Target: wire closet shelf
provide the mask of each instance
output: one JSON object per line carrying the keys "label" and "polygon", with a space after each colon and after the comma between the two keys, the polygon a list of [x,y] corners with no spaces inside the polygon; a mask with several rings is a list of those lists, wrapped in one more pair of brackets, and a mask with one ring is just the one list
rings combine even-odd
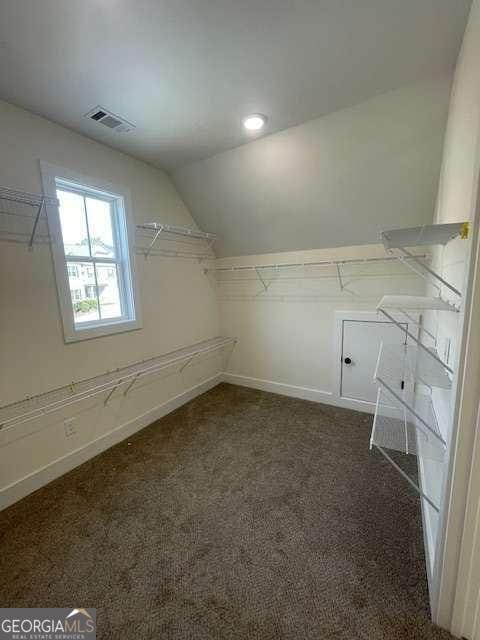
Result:
{"label": "wire closet shelf", "polygon": [[103,396],[103,404],[107,405],[117,390],[121,390],[124,396],[128,395],[140,380],[158,373],[166,368],[178,366],[178,372],[182,372],[196,359],[207,354],[224,349],[233,348],[238,339],[231,337],[217,337],[196,344],[145,360],[87,379],[77,382],[73,382],[60,388],[7,405],[0,408],[0,435],[22,424],[36,420],[46,415],[59,411],[77,403],[99,396]]}
{"label": "wire closet shelf", "polygon": [[400,260],[405,260],[408,267],[435,286],[441,292],[441,284],[454,294],[461,296],[459,289],[449,282],[427,264],[422,258],[411,253],[407,248],[435,245],[445,245],[452,240],[458,237],[465,239],[468,235],[468,222],[461,222],[435,225],[425,225],[417,227],[385,231],[381,232],[381,238],[387,252],[396,256]]}
{"label": "wire closet shelf", "polygon": [[[202,259],[214,258],[212,251],[213,244],[217,239],[217,235],[199,230],[156,222],[148,222],[136,225],[136,251],[146,258],[150,255],[161,255],[169,257],[180,257]],[[167,248],[166,243],[175,244]]]}
{"label": "wire closet shelf", "polygon": [[[377,277],[383,274],[378,270],[386,263],[399,262],[395,256],[370,256],[361,258],[320,260],[283,263],[255,264],[236,265],[232,266],[206,267],[203,273],[211,274],[215,277],[217,284],[244,284],[250,282],[256,282],[261,285],[263,293],[267,292],[274,283],[307,279],[332,279],[337,280],[340,291],[348,291],[348,278],[357,277]],[[363,267],[369,270],[358,273],[357,267]],[[428,255],[422,254],[419,258],[427,259]]]}
{"label": "wire closet shelf", "polygon": [[25,244],[32,250],[34,243],[44,244],[49,242],[49,236],[46,211],[46,207],[51,206],[59,207],[58,199],[47,196],[25,192],[4,187],[0,187],[0,241]]}
{"label": "wire closet shelf", "polygon": [[[439,428],[432,400],[433,388],[451,389],[453,368],[441,359],[436,349],[436,336],[415,321],[410,313],[426,311],[458,312],[458,307],[441,296],[441,286],[445,287],[461,299],[461,292],[422,260],[410,253],[406,248],[436,244],[445,245],[456,237],[465,239],[468,234],[468,223],[454,223],[393,230],[382,233],[382,240],[387,251],[391,253],[396,249],[401,253],[396,257],[437,288],[439,293],[437,297],[425,296],[385,295],[379,303],[376,309],[405,334],[405,345],[381,345],[374,377],[379,386],[374,420],[371,434],[370,447],[376,447],[381,453],[435,511],[439,512],[439,507],[398,464],[386,451],[391,450],[443,462],[446,456],[447,443]],[[400,313],[409,320],[409,324],[416,324],[419,330],[417,335],[412,332],[406,323],[401,323],[395,315]],[[427,336],[433,344],[426,345],[423,341],[423,336]],[[426,389],[426,393],[418,392],[421,388]]]}
{"label": "wire closet shelf", "polygon": [[[59,207],[59,202],[57,198],[43,195],[30,193],[5,187],[0,187],[0,241],[27,245],[31,250],[35,244],[49,244],[51,240],[48,227],[47,212],[48,207]],[[155,222],[147,222],[136,226],[135,251],[147,257],[151,255],[161,255],[167,257],[207,259],[214,258],[211,248],[217,238],[215,234],[189,228]],[[166,246],[167,241],[170,246]]]}

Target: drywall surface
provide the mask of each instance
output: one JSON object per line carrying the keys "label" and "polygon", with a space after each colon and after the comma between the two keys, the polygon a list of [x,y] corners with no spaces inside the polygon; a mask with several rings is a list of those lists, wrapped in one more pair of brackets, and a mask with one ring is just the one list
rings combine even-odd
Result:
{"label": "drywall surface", "polygon": [[[452,438],[450,450],[450,471],[446,489],[445,523],[447,532],[440,538],[439,579],[439,595],[436,614],[437,623],[448,628],[456,635],[468,638],[478,637],[480,630],[476,625],[480,603],[479,597],[480,573],[472,551],[478,543],[478,494],[469,476],[477,417],[480,368],[478,361],[473,363],[468,359],[477,342],[480,329],[477,324],[464,331],[471,320],[468,308],[469,301],[463,296],[461,314],[441,314],[436,319],[440,344],[450,340],[450,360],[457,370],[456,387],[447,399],[444,394],[436,394],[436,409],[442,411],[439,402],[447,406],[451,425],[451,416],[457,423],[456,432],[446,434]],[[480,1],[474,0],[454,78],[444,147],[435,221],[443,223],[467,220],[471,222],[469,241],[456,240],[435,254],[437,269],[465,294],[471,247],[476,245],[476,235],[478,231],[478,176],[480,165],[480,77],[478,73],[478,61],[480,57]],[[427,474],[426,482],[437,485],[441,479],[434,474]],[[458,303],[458,298],[442,287],[442,295]],[[468,504],[467,489],[469,483],[473,494]],[[472,270],[470,282],[474,283],[474,274]]]}
{"label": "drywall surface", "polygon": [[[0,404],[5,404],[144,359],[218,335],[218,320],[215,293],[197,260],[184,260],[153,256],[135,258],[139,278],[143,321],[143,329],[70,344],[64,343],[58,306],[55,281],[49,245],[37,246],[30,253],[24,245],[2,243],[0,253]],[[37,193],[42,192],[39,165],[40,159],[106,182],[122,185],[130,190],[135,222],[154,220],[193,227],[194,222],[168,177],[156,169],[4,102],[0,102],[0,185]],[[180,375],[172,371],[148,385],[149,391],[137,391],[122,400],[113,398],[106,409],[95,413],[94,419],[80,404],[75,408],[77,434],[67,439],[58,418],[52,419],[42,430],[0,449],[0,489],[11,484],[130,421],[216,374],[221,368],[221,360],[214,357],[194,364]]]}
{"label": "drywall surface", "polygon": [[[340,403],[334,381],[335,311],[374,311],[381,297],[389,293],[421,295],[424,288],[423,281],[397,261],[384,263],[346,265],[341,267],[342,291],[336,267],[294,268],[279,272],[274,269],[261,272],[268,287],[266,291],[254,272],[240,273],[235,281],[235,272],[223,272],[219,274],[218,293],[219,298],[221,331],[238,336],[239,341],[230,359],[227,371],[232,382],[261,385],[265,388],[325,402]],[[384,248],[378,245],[366,246],[218,259],[215,266],[226,266],[300,262],[377,257],[385,257]]]}
{"label": "drywall surface", "polygon": [[216,248],[218,257],[357,245],[377,242],[380,230],[431,222],[434,211],[450,88],[450,78],[444,77],[386,93],[352,107],[263,138],[229,151],[184,167],[173,174],[173,180],[199,225],[221,236]]}

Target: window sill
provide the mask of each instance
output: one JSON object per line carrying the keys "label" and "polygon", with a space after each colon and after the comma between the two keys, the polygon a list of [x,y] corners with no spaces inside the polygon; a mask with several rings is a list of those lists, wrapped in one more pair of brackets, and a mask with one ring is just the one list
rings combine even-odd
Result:
{"label": "window sill", "polygon": [[67,331],[65,328],[64,335],[65,343],[69,343],[92,339],[125,332],[141,329],[143,324],[138,320],[120,320],[122,321],[103,324],[98,324],[86,326],[85,328],[76,328]]}

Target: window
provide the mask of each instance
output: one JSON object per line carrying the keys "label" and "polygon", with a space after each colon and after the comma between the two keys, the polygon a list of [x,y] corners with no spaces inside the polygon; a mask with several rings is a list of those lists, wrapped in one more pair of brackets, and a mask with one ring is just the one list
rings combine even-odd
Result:
{"label": "window", "polygon": [[67,267],[68,275],[73,278],[77,278],[79,277],[78,268],[77,266],[73,265],[68,265]]}
{"label": "window", "polygon": [[96,286],[94,285],[86,285],[85,288],[85,297],[88,298],[94,299],[98,299],[97,290]]}
{"label": "window", "polygon": [[80,289],[73,289],[75,290],[70,290],[72,301],[78,301],[82,300],[82,290]]}
{"label": "window", "polygon": [[108,190],[95,186],[92,181],[76,176],[72,179],[70,173],[42,163],[42,174],[47,193],[56,196],[60,207],[50,207],[48,212],[49,224],[54,241],[52,246],[65,339],[71,341],[140,327],[134,297],[133,254],[129,246],[128,227],[126,217],[126,195],[120,190]]}

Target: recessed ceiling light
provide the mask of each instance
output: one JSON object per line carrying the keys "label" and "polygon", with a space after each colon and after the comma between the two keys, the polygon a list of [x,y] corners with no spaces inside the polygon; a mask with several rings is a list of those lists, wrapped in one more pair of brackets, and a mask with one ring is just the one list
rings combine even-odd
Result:
{"label": "recessed ceiling light", "polygon": [[259,130],[264,126],[267,120],[266,116],[259,114],[252,114],[244,118],[243,123],[244,127],[248,130],[254,131]]}

